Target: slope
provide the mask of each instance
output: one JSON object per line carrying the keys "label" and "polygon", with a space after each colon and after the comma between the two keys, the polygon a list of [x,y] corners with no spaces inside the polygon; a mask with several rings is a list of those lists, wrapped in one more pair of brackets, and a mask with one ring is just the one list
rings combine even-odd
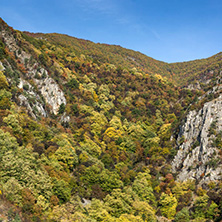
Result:
{"label": "slope", "polygon": [[[25,32],[27,35],[46,40],[52,44],[61,46],[62,48],[66,50],[69,48],[69,52],[78,55],[83,54],[93,59],[94,62],[98,63],[98,62],[102,63],[106,62],[125,68],[136,68],[149,74],[159,74],[166,78],[170,81],[179,86],[185,86],[191,83],[195,80],[200,79],[208,75],[210,71],[215,69],[221,67],[222,63],[222,54],[220,53],[208,58],[204,59],[191,61],[187,62],[175,63],[170,64],[158,61],[141,53],[126,49],[119,46],[103,44],[96,44],[90,41],[79,39],[65,35],[53,33],[54,34],[45,34],[39,33],[37,34]],[[207,78],[212,78],[212,75]]]}
{"label": "slope", "polygon": [[[123,65],[117,63],[113,64],[117,57],[125,61],[125,56],[121,57],[122,50],[128,52],[135,53],[121,48],[111,64],[107,61],[115,53],[105,56],[105,50],[112,51],[117,46],[102,46],[99,61],[93,59],[88,51],[81,50],[86,46],[77,40],[80,47],[72,50],[72,46],[51,41],[40,36],[36,38],[11,28],[2,20],[0,26],[0,134],[0,197],[4,205],[13,205],[12,210],[4,213],[11,219],[37,221],[157,221],[161,216],[170,220],[174,218],[180,221],[181,215],[195,220],[199,218],[214,219],[219,218],[218,213],[221,208],[220,197],[216,200],[213,196],[203,196],[207,191],[195,187],[195,181],[180,182],[174,180],[170,165],[176,153],[175,144],[172,134],[191,103],[203,94],[203,90],[180,89],[167,79],[154,72],[142,70],[142,66],[135,67],[135,61],[128,61]],[[158,62],[151,59],[155,64],[163,64]],[[144,56],[136,52],[137,56]],[[221,194],[219,189],[216,194]]]}
{"label": "slope", "polygon": [[97,44],[87,40],[79,39],[66,35],[58,34],[54,33],[50,34],[46,34],[38,33],[39,34],[24,32],[27,35],[45,40],[55,45],[55,46],[59,46],[66,50],[68,50],[67,53],[74,53],[78,56],[82,54],[88,57],[92,58],[93,62],[100,63],[108,63],[113,64],[118,67],[119,65],[123,68],[136,68],[147,73],[152,74],[156,73],[161,74],[167,73],[167,63],[162,62],[158,61],[139,52],[136,52],[132,50],[126,49],[120,46],[115,45],[101,44],[97,43]]}

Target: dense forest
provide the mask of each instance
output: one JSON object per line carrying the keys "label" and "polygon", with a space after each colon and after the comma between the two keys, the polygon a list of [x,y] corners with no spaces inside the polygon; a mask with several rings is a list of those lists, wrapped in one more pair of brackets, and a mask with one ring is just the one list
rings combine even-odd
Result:
{"label": "dense forest", "polygon": [[[190,110],[198,110],[207,102],[219,96],[220,92],[208,93],[213,87],[217,86],[222,64],[222,54],[220,53],[207,59],[171,64],[158,61],[137,52],[113,45],[99,44],[59,34],[37,34],[18,31],[8,26],[4,21],[0,19],[0,221],[89,221],[125,222],[160,221],[222,221],[222,181],[211,181],[200,185],[197,180],[178,181],[176,173],[172,172],[171,163],[177,152],[178,143],[177,136],[182,122]],[[217,148],[221,151],[222,143],[221,138],[217,136]],[[215,167],[217,163],[209,162],[210,167]]]}

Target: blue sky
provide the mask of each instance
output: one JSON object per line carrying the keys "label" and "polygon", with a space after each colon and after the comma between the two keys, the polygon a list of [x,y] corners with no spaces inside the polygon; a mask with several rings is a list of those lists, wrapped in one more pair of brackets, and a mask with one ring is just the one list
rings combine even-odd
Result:
{"label": "blue sky", "polygon": [[52,32],[67,34],[76,37],[102,43],[121,45],[123,47],[139,51],[158,60],[169,62],[177,62],[205,58],[222,51],[222,0],[2,0],[0,16],[11,26],[16,29],[23,31],[51,33]]}

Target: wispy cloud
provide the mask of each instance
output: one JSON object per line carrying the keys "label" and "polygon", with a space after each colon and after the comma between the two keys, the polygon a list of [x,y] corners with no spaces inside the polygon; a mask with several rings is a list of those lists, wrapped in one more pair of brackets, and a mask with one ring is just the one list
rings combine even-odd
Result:
{"label": "wispy cloud", "polygon": [[114,14],[117,8],[117,6],[114,1],[108,0],[77,0],[78,3],[83,9],[84,10],[88,12],[96,13],[100,13],[108,15],[110,15]]}
{"label": "wispy cloud", "polygon": [[116,22],[121,25],[129,25],[131,22],[129,18],[128,17],[119,15],[120,16],[115,17],[115,22]]}
{"label": "wispy cloud", "polygon": [[161,38],[159,34],[160,33],[156,33],[158,32],[152,29],[150,29],[150,32],[154,35],[156,39],[161,40]]}

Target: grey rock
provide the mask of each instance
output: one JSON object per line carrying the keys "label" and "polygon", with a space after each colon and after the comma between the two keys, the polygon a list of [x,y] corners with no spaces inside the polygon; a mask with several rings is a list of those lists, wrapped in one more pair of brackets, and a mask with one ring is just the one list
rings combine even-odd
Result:
{"label": "grey rock", "polygon": [[198,111],[190,111],[187,116],[184,123],[181,127],[177,140],[178,147],[178,151],[172,162],[172,171],[175,173],[179,172],[177,178],[179,180],[183,181],[189,179],[197,179],[200,183],[205,183],[213,180],[217,180],[221,179],[221,164],[215,167],[209,166],[209,161],[220,158],[218,156],[218,149],[212,145],[212,139],[215,138],[215,135],[209,135],[209,131],[212,126],[211,124],[215,122],[215,129],[218,134],[222,129],[222,96],[220,95],[219,97],[211,101],[204,104],[203,108]]}
{"label": "grey rock", "polygon": [[[58,111],[61,104],[64,103],[66,106],[66,100],[64,94],[64,93],[60,88],[58,84],[51,78],[47,75],[48,76],[44,79],[39,79],[41,80],[35,79],[35,81],[39,89],[45,100],[51,107],[52,112],[56,115],[58,114]],[[48,72],[45,70],[46,73]]]}
{"label": "grey rock", "polygon": [[0,60],[0,71],[4,71],[5,69],[5,68]]}
{"label": "grey rock", "polygon": [[62,123],[66,123],[70,122],[70,116],[67,116],[65,112],[60,118],[60,120]]}
{"label": "grey rock", "polygon": [[201,90],[201,87],[199,82],[196,82],[196,83],[188,85],[187,88],[191,90]]}
{"label": "grey rock", "polygon": [[[38,92],[35,91],[33,86],[27,81],[21,78],[18,86],[21,90],[25,84],[29,86],[29,90],[18,97],[19,103],[25,106],[32,117],[36,118],[36,109],[43,117],[47,116],[47,112],[45,108],[44,108],[46,104],[48,104],[53,114],[57,115],[59,108],[62,103],[66,104],[66,99],[63,92],[60,88],[58,84],[49,76],[47,71],[39,64],[35,60],[35,62],[31,64],[28,62],[32,56],[19,47],[15,38],[11,33],[1,29],[0,33],[0,37],[2,37],[8,48],[11,52],[15,53],[18,58],[22,64],[26,67],[28,71],[26,74],[27,78],[32,79],[37,86]],[[30,97],[34,97],[35,103],[34,107],[30,102]],[[64,117],[68,122],[69,117]],[[45,101],[41,98],[42,96]]]}

